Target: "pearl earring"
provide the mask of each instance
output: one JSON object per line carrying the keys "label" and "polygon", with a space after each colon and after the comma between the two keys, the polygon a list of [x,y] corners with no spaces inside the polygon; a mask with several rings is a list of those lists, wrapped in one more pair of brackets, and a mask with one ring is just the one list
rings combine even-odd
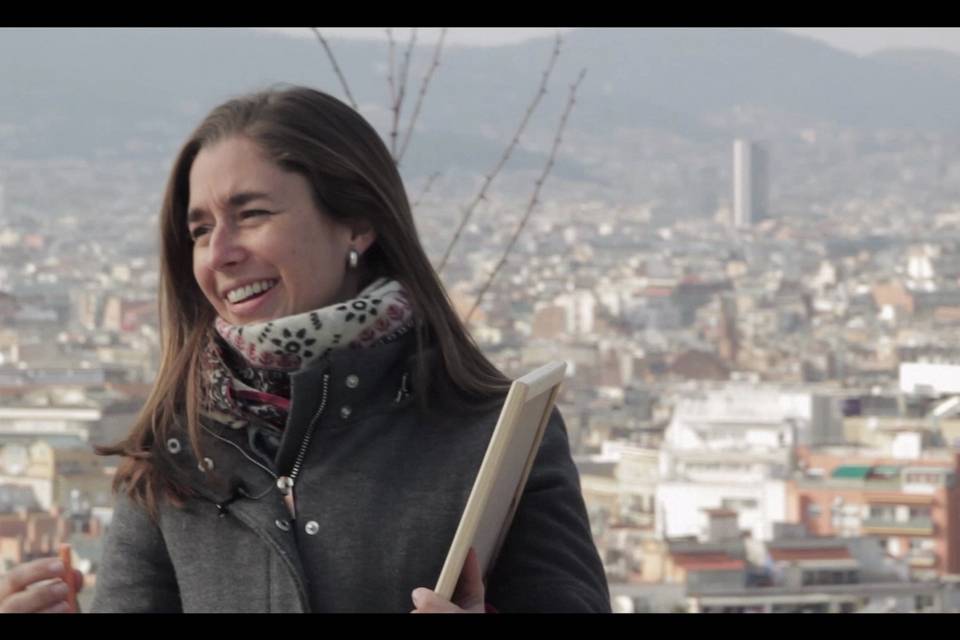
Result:
{"label": "pearl earring", "polygon": [[357,268],[359,261],[359,254],[356,250],[351,248],[348,254],[348,264],[351,269]]}

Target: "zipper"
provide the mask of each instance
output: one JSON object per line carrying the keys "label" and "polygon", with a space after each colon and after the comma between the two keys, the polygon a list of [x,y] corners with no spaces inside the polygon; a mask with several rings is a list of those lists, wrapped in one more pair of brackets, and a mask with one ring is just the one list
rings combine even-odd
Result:
{"label": "zipper", "polygon": [[407,389],[407,373],[404,373],[401,382],[401,386],[396,397],[395,403],[398,404],[410,393]]}
{"label": "zipper", "polygon": [[317,422],[326,407],[330,374],[325,374],[323,380],[323,387],[320,405],[310,422],[307,431],[289,475],[276,477],[276,485],[292,520],[296,520],[296,509],[294,491],[295,481],[299,473]]}

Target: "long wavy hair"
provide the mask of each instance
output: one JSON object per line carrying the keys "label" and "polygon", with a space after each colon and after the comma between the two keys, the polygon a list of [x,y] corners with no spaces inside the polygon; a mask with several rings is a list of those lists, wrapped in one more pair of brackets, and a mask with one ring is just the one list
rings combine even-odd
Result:
{"label": "long wavy hair", "polygon": [[114,489],[126,493],[156,518],[161,499],[180,505],[191,492],[158,469],[151,452],[155,442],[164,442],[177,424],[185,424],[190,442],[200,452],[201,356],[216,314],[195,281],[192,264],[193,248],[186,221],[191,167],[200,150],[232,136],[243,136],[255,142],[282,169],[302,175],[308,181],[319,209],[339,222],[363,221],[376,230],[376,242],[364,253],[361,287],[383,275],[401,282],[413,305],[418,356],[412,379],[422,408],[430,410],[452,390],[460,402],[478,405],[505,394],[510,382],[479,350],[452,305],[419,240],[405,188],[393,158],[374,128],[351,107],[320,91],[302,87],[275,88],[232,99],[214,109],[189,137],[174,161],[160,212],[161,238],[159,300],[162,358],[154,385],[128,436],[118,443],[96,448],[99,454],[124,456],[114,480]]}

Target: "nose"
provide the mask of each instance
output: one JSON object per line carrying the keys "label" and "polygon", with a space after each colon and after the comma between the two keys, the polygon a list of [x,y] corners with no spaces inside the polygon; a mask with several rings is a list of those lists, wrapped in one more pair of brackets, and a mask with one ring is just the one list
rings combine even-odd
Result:
{"label": "nose", "polygon": [[223,270],[240,263],[246,258],[248,252],[243,245],[239,233],[228,224],[218,224],[211,232],[209,247],[209,254],[210,266],[215,270]]}

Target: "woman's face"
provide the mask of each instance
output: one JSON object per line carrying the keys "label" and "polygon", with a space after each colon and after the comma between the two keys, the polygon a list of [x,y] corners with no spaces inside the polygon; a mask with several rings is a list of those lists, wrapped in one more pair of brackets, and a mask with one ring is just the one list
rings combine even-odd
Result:
{"label": "woman's face", "polygon": [[359,233],[335,221],[317,208],[308,183],[301,175],[285,171],[268,159],[258,145],[247,138],[234,136],[202,149],[193,162],[189,177],[188,229],[194,241],[193,272],[199,287],[221,318],[231,324],[244,325],[301,313],[332,304],[356,295],[356,277],[347,271],[347,255],[352,247],[362,254],[374,240],[374,233],[369,230]]}

